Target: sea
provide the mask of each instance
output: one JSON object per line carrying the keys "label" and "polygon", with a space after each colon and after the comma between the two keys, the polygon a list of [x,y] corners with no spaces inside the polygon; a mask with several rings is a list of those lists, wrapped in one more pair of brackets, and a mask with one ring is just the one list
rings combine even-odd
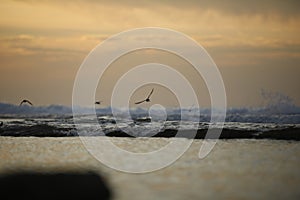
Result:
{"label": "sea", "polygon": [[[223,129],[219,139],[271,139],[294,140],[300,140],[300,109],[296,107],[283,110],[276,108],[229,108],[226,114],[225,123],[219,123],[217,122],[211,123],[211,109],[199,109],[199,117],[193,119],[193,117],[182,119],[181,114],[182,109],[174,108],[166,109],[164,117],[160,117],[161,112],[153,112],[149,116],[149,110],[141,108],[130,109],[130,118],[126,117],[114,116],[110,107],[104,108],[99,108],[95,110],[88,108],[81,108],[83,114],[76,116],[76,120],[73,119],[72,107],[57,105],[34,107],[25,105],[19,106],[10,104],[0,103],[0,136],[16,136],[57,137],[82,136],[102,136],[127,137],[176,137],[178,130],[188,133],[185,135],[189,139],[191,130],[197,134],[193,138],[200,139],[207,138],[206,133],[209,128],[218,129]],[[180,137],[186,137],[181,133]],[[81,130],[79,134],[78,129]]]}
{"label": "sea", "polygon": [[[4,175],[17,174],[25,170],[34,173],[39,172],[45,174],[65,173],[69,171],[80,173],[94,172],[107,180],[114,199],[216,199],[299,199],[300,195],[299,189],[300,181],[299,165],[300,161],[300,110],[296,107],[228,108],[224,122],[211,122],[210,109],[200,109],[200,118],[191,117],[182,120],[181,109],[175,108],[167,108],[165,114],[141,108],[130,109],[130,118],[112,115],[112,108],[82,109],[82,114],[74,116],[70,107],[58,105],[29,107],[25,105],[20,107],[16,105],[1,103],[0,108],[0,177]],[[147,173],[136,175],[144,166],[144,160],[138,160],[130,163],[128,156],[121,156],[108,149],[108,158],[113,158],[115,165],[111,166],[101,162],[91,152],[103,153],[103,148],[99,148],[98,144],[104,144],[108,140],[125,151],[136,153],[154,152],[173,141],[180,144],[192,141],[187,139],[194,139],[188,149],[178,160],[159,170]],[[219,129],[223,128],[219,139],[211,152],[203,160],[198,157],[200,148],[207,142],[202,138],[210,138],[207,132],[208,128]],[[168,156],[159,156],[150,161],[154,164],[159,164],[168,159]],[[83,144],[87,140],[97,144],[88,148]],[[25,185],[29,185],[30,190],[38,191],[28,179]],[[58,189],[68,195],[70,191],[64,186]],[[5,187],[13,190],[8,194],[13,194],[16,189],[15,182],[12,186]],[[179,136],[187,138],[177,138],[180,130],[184,132]],[[76,183],[72,182],[68,185],[73,188]],[[130,169],[130,173],[124,173],[124,169]],[[24,181],[19,188],[24,188]],[[191,137],[191,132],[197,133]],[[43,186],[48,191],[53,191]]]}

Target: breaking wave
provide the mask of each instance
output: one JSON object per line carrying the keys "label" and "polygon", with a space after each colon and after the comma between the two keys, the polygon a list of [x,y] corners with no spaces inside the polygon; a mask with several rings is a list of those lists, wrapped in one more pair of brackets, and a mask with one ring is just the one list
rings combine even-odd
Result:
{"label": "breaking wave", "polygon": [[[229,108],[227,111],[226,122],[236,122],[259,123],[270,123],[293,124],[300,124],[300,107],[285,102],[280,104],[276,107],[274,103],[260,108]],[[24,118],[29,117],[47,117],[68,116],[72,116],[72,108],[67,106],[56,105],[33,107],[25,105],[20,107],[20,106],[10,104],[0,103],[0,117],[20,117]],[[167,119],[170,120],[177,120],[177,121],[181,119],[181,111],[185,110],[187,114],[190,108],[177,109],[179,108],[167,108]],[[148,115],[148,110],[141,108],[130,109],[130,111],[132,118],[136,118]],[[200,122],[209,122],[210,120],[211,109],[201,108],[200,111]],[[104,116],[112,116],[112,110],[109,106],[105,108],[100,108],[96,109],[97,115]],[[93,108],[78,108],[82,114],[88,114],[93,112]]]}

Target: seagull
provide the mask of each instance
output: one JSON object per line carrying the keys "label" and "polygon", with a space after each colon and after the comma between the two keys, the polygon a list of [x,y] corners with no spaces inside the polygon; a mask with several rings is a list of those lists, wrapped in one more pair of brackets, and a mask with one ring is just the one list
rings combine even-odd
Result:
{"label": "seagull", "polygon": [[135,103],[136,104],[140,104],[144,102],[150,102],[150,97],[152,94],[154,90],[154,88],[153,88],[150,93],[146,99]]}
{"label": "seagull", "polygon": [[102,101],[97,101],[94,103],[100,105]]}
{"label": "seagull", "polygon": [[29,104],[32,106],[34,105],[28,100],[25,99],[23,100],[22,101],[19,106],[20,106],[24,103],[28,103]]}

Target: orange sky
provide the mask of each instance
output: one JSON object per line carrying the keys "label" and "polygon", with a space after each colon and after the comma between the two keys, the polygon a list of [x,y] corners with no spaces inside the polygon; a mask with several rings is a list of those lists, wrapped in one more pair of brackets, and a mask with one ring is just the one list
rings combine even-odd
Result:
{"label": "orange sky", "polygon": [[[17,103],[23,98],[31,99],[37,105],[60,104],[71,105],[73,82],[77,71],[84,58],[97,44],[113,34],[129,29],[152,26],[174,29],[188,35],[203,45],[214,60],[222,73],[227,93],[229,106],[260,106],[263,101],[260,95],[261,89],[281,92],[293,98],[296,104],[300,105],[300,95],[299,91],[300,79],[300,26],[299,1],[289,0],[240,1],[236,0],[218,1],[173,1],[169,0],[161,1],[140,1],[136,2],[127,0],[112,1],[80,0],[71,1],[65,0],[17,0],[13,1],[3,0],[0,4],[0,102]],[[103,98],[107,103],[110,99],[103,94],[97,94],[97,98]],[[209,99],[205,99],[202,104],[208,104]],[[200,92],[205,87],[199,86]]]}

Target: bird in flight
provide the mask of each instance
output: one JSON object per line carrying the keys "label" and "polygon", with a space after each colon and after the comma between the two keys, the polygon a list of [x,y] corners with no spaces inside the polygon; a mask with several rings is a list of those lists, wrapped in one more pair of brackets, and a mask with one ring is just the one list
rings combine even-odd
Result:
{"label": "bird in flight", "polygon": [[20,106],[25,103],[27,103],[31,105],[32,106],[34,105],[28,100],[25,99],[23,100],[22,101],[19,106]]}
{"label": "bird in flight", "polygon": [[100,105],[102,101],[97,101],[94,103]]}
{"label": "bird in flight", "polygon": [[150,102],[150,98],[154,90],[154,88],[153,88],[150,93],[145,100],[140,101],[135,103],[136,104],[140,104],[144,102]]}

